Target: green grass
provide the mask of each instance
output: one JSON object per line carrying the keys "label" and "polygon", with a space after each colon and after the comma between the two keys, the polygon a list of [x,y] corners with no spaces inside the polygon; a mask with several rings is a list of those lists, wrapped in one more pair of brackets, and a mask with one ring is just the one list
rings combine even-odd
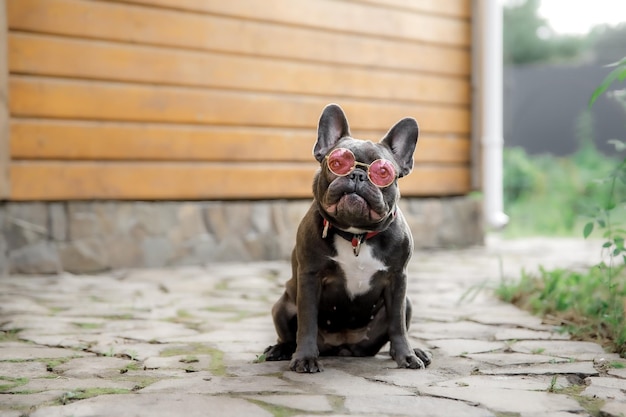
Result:
{"label": "green grass", "polygon": [[[617,157],[607,157],[598,152],[590,140],[583,141],[579,151],[568,159],[544,155],[530,157],[520,149],[506,149],[504,156],[504,176],[505,210],[512,220],[505,234],[512,237],[533,235],[595,237],[603,238],[597,249],[605,257],[602,262],[584,271],[552,270],[541,269],[537,275],[524,274],[515,282],[503,281],[496,291],[499,297],[541,316],[548,322],[560,326],[576,339],[596,341],[626,357],[626,273],[622,261],[626,261],[626,250],[624,246],[626,231],[626,161],[621,162]],[[620,143],[615,150],[626,149],[626,145]]]}
{"label": "green grass", "polygon": [[626,269],[620,267],[612,271],[615,275],[613,285],[607,285],[606,269],[600,266],[595,266],[587,271],[579,272],[560,269],[548,270],[541,268],[538,275],[523,273],[520,279],[514,282],[502,280],[495,293],[502,299],[541,316],[548,322],[561,327],[572,335],[573,339],[595,341],[626,358],[626,320],[624,311],[626,300]]}
{"label": "green grass", "polygon": [[[504,150],[504,208],[511,220],[504,233],[508,237],[535,236],[581,236],[582,227],[588,220],[588,216],[594,213],[594,209],[606,199],[608,184],[598,180],[606,177],[617,164],[619,159],[606,156],[597,151],[590,142],[585,142],[579,151],[570,157],[556,157],[548,155],[529,156],[520,148],[509,148]],[[626,223],[626,211],[621,211],[614,220]],[[618,199],[624,198],[624,190],[618,190]]]}

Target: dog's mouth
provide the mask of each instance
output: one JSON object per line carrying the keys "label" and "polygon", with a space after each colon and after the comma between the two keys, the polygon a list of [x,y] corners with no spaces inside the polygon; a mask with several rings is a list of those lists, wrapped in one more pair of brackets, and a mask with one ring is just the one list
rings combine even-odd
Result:
{"label": "dog's mouth", "polygon": [[350,194],[345,194],[336,202],[325,207],[326,211],[333,216],[339,216],[347,218],[366,219],[373,221],[380,221],[384,216],[373,210],[366,199],[355,193],[348,193]]}

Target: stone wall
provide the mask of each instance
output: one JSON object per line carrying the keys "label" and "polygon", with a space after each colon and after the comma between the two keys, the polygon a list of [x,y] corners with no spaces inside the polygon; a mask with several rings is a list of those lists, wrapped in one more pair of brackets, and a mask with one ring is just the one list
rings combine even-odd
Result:
{"label": "stone wall", "polygon": [[[0,273],[46,274],[67,271],[75,273],[91,273],[112,269],[138,267],[157,267],[199,264],[223,261],[246,261],[288,259],[294,242],[296,229],[301,218],[310,205],[310,201],[295,201],[216,202],[42,202],[26,203],[10,202],[0,203]],[[402,200],[401,207],[412,229],[417,248],[446,247],[460,247],[482,243],[483,239],[481,204],[478,200],[466,197]]]}

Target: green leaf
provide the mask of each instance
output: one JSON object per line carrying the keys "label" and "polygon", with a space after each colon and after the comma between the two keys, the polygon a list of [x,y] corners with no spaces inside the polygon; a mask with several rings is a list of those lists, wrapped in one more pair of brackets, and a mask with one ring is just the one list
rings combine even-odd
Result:
{"label": "green leaf", "polygon": [[613,198],[610,198],[605,204],[604,209],[607,211],[613,210],[616,206],[616,204]]}
{"label": "green leaf", "polygon": [[626,58],[624,58],[618,62],[606,66],[609,67],[617,67],[607,75],[599,86],[594,90],[588,103],[588,106],[591,107],[595,102],[609,87],[614,81],[624,81],[626,78]]}
{"label": "green leaf", "polygon": [[585,239],[591,234],[594,228],[594,223],[592,222],[587,222],[589,223],[585,224],[583,231],[583,235]]}
{"label": "green leaf", "polygon": [[598,222],[599,227],[604,228],[606,226],[606,222],[602,219],[597,219],[597,224]]}
{"label": "green leaf", "polygon": [[601,246],[604,248],[608,248],[612,246],[612,242],[608,241],[606,242]]}

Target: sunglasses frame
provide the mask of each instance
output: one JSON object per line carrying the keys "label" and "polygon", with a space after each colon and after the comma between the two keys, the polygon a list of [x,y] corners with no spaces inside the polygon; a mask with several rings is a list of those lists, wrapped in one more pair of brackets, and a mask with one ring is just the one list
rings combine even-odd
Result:
{"label": "sunglasses frame", "polygon": [[[325,157],[326,166],[330,172],[334,175],[341,177],[347,176],[353,172],[357,166],[366,167],[366,171],[369,181],[375,186],[379,188],[384,188],[388,187],[392,184],[399,178],[396,171],[397,171],[395,167],[391,161],[386,159],[380,158],[373,161],[369,164],[357,161],[355,155],[350,149],[341,147],[340,148],[336,148],[329,152]],[[352,155],[354,162],[352,166],[348,172],[344,174],[339,174],[333,171],[328,162],[328,161],[332,154],[339,150],[343,150],[348,152]],[[370,170],[371,166],[379,161],[390,163],[393,169],[393,178],[388,184],[384,185],[379,185],[374,182],[371,177]]]}

